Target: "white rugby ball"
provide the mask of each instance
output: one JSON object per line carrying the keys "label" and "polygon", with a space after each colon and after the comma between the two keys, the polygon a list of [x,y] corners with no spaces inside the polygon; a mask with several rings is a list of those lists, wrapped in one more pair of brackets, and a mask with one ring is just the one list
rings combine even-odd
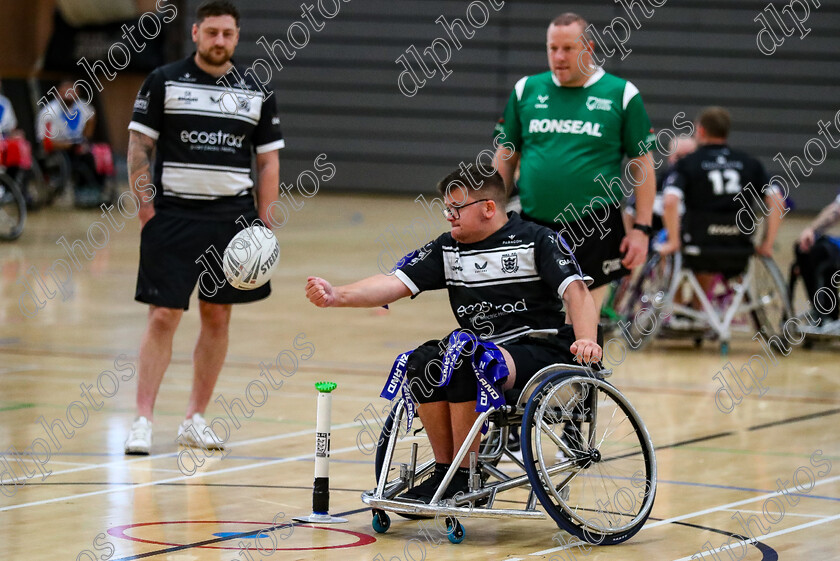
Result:
{"label": "white rugby ball", "polygon": [[280,247],[277,238],[271,230],[263,226],[256,225],[243,229],[231,240],[224,252],[223,259],[223,269],[227,280],[235,288],[242,290],[252,290],[262,286],[269,281],[279,262]]}

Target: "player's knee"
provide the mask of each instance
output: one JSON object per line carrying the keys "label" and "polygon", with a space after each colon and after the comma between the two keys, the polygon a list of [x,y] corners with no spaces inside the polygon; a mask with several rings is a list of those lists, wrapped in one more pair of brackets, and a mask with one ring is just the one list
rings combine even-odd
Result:
{"label": "player's knee", "polygon": [[417,403],[426,403],[445,400],[446,396],[444,389],[430,382],[430,378],[439,379],[440,371],[439,348],[436,341],[430,341],[416,349],[408,358],[406,365],[406,375],[409,392]]}
{"label": "player's knee", "polygon": [[161,307],[157,306],[151,306],[149,317],[149,328],[156,331],[174,331],[178,324],[183,313],[181,309]]}
{"label": "player's knee", "polygon": [[231,312],[231,305],[226,305],[212,304],[204,302],[199,303],[202,327],[217,330],[227,330],[230,322]]}

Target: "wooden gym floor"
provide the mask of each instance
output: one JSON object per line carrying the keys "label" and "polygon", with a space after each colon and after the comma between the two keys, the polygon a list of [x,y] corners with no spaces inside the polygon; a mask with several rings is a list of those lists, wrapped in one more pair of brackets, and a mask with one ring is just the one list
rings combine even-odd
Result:
{"label": "wooden gym floor", "polygon": [[[136,381],[132,371],[147,309],[133,301],[139,238],[136,218],[119,232],[97,213],[55,208],[32,214],[20,241],[0,246],[0,446],[3,493],[0,497],[0,560],[155,559],[171,561],[255,559],[502,559],[687,560],[705,549],[704,559],[824,560],[840,558],[840,388],[837,347],[807,349],[797,346],[769,366],[763,397],[754,389],[727,415],[715,407],[716,375],[728,360],[738,370],[761,347],[746,337],[734,341],[729,355],[722,358],[715,344],[657,343],[650,350],[629,354],[612,379],[642,414],[656,445],[660,479],[653,514],[644,529],[626,544],[610,548],[560,548],[554,538],[570,541],[551,521],[464,520],[467,536],[460,546],[395,515],[388,534],[375,534],[359,493],[373,485],[373,457],[357,447],[370,442],[363,428],[379,424],[372,414],[386,404],[378,395],[395,354],[447,332],[455,325],[443,291],[392,305],[390,310],[319,310],[307,303],[302,289],[308,274],[342,283],[377,272],[377,258],[407,222],[427,215],[410,199],[318,194],[276,231],[282,250],[269,301],[235,309],[228,359],[207,417],[229,419],[221,403],[247,398],[266,402],[231,427],[228,456],[188,456],[174,443],[191,382],[191,354],[198,327],[195,299],[176,334],[173,360],[163,383],[156,409],[152,456],[125,457],[121,448],[133,416]],[[319,380],[337,381],[332,410],[331,511],[350,519],[346,525],[283,527],[258,539],[238,535],[282,523],[311,511],[316,394],[312,384]],[[22,281],[32,266],[42,275],[59,258],[69,257],[56,241],[84,239],[92,222],[102,221],[110,237],[93,229],[99,247],[88,261],[82,254],[64,296],[41,297],[42,309],[26,298]],[[262,363],[272,363],[281,352],[290,376],[263,398],[256,389]],[[785,222],[778,248],[783,271],[790,260],[790,242],[805,222],[794,218]],[[744,533],[737,517],[749,520],[759,543],[718,551]],[[50,424],[60,418],[72,435],[63,435],[57,423],[51,436],[38,419]],[[783,498],[778,487],[792,487],[795,479],[800,489]],[[22,297],[32,318],[21,314]],[[437,232],[446,227],[442,218],[434,224]],[[34,456],[17,455],[29,447]]]}

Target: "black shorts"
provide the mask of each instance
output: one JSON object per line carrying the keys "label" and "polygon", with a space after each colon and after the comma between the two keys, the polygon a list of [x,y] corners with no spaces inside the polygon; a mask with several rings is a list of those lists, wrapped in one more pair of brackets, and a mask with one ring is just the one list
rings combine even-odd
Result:
{"label": "black shorts", "polygon": [[513,387],[521,390],[538,371],[552,364],[559,363],[574,364],[574,356],[569,349],[575,340],[574,332],[571,325],[566,325],[559,330],[558,336],[546,337],[530,337],[526,336],[509,343],[505,343],[498,345],[507,351],[513,359],[516,371],[516,379]]}
{"label": "black shorts", "polygon": [[[523,213],[523,218],[561,233],[566,242],[572,250],[577,261],[584,273],[593,278],[594,282],[589,288],[593,289],[625,276],[631,272],[620,263],[624,256],[620,249],[621,242],[625,235],[625,230],[620,211],[609,206],[609,214],[604,222],[596,224],[597,219],[591,214],[585,216],[579,221],[569,223],[567,227],[560,228],[561,223],[550,223],[535,219]],[[607,232],[602,240],[601,236],[603,232]]]}
{"label": "black shorts", "polygon": [[[140,302],[170,308],[188,309],[190,297],[197,283],[199,284],[199,300],[220,304],[246,303],[264,299],[270,295],[270,283],[253,290],[244,291],[232,287],[225,278],[221,265],[221,259],[225,249],[236,233],[244,228],[234,221],[194,220],[157,211],[152,219],[141,230],[140,258],[135,299]],[[243,216],[250,224],[258,215]]]}
{"label": "black shorts", "polygon": [[[571,325],[566,324],[559,328],[557,336],[539,337],[524,336],[512,341],[498,345],[508,352],[513,359],[516,372],[516,379],[513,388],[522,389],[526,384],[538,371],[547,366],[557,363],[563,363],[574,364],[574,357],[569,348],[575,340],[574,331]],[[428,341],[416,349],[414,353],[423,355],[421,361],[427,363],[432,360],[442,361],[449,336],[441,341],[436,340]],[[440,371],[438,367],[434,375],[439,375]]]}

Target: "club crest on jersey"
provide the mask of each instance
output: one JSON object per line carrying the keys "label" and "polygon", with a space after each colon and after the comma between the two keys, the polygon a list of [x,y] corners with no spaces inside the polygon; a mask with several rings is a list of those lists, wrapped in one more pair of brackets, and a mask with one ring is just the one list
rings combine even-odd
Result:
{"label": "club crest on jersey", "polygon": [[538,95],[537,97],[539,102],[534,105],[535,108],[548,108],[547,102],[549,98],[549,95]]}
{"label": "club crest on jersey", "polygon": [[597,110],[608,111],[612,110],[612,100],[600,98],[593,96],[589,96],[586,103],[586,107],[591,111]]}
{"label": "club crest on jersey", "polygon": [[251,106],[249,98],[245,96],[236,95],[239,108],[245,111],[250,111]]}
{"label": "club crest on jersey", "polygon": [[518,257],[517,253],[512,253],[508,254],[503,254],[501,258],[502,270],[505,273],[515,273],[519,270],[518,263]]}

